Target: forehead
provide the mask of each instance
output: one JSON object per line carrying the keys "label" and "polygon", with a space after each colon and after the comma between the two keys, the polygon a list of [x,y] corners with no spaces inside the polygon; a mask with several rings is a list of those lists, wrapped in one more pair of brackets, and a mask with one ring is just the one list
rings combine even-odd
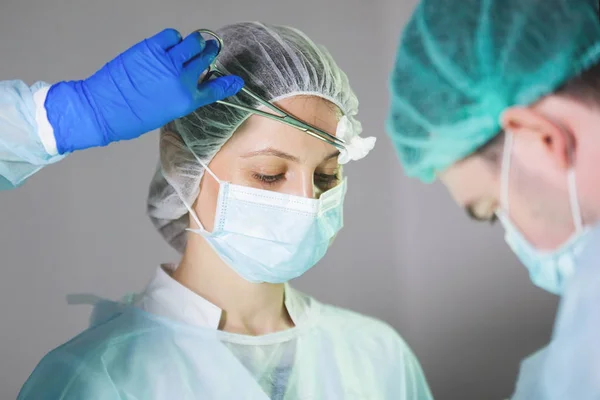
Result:
{"label": "forehead", "polygon": [[[245,122],[234,134],[225,146],[237,152],[255,151],[269,146],[289,153],[303,159],[311,156],[320,157],[324,154],[329,154],[337,149],[331,145],[313,137],[298,129],[272,119],[257,115],[252,115]],[[336,106],[326,100],[315,97],[296,96],[276,103],[278,107],[300,120],[327,132],[335,136],[340,113]]]}
{"label": "forehead", "polygon": [[496,196],[498,192],[499,176],[499,171],[489,161],[485,160],[479,155],[472,155],[454,164],[438,175],[443,184],[446,186],[453,198],[459,206],[465,206],[474,202],[479,201],[484,198]]}

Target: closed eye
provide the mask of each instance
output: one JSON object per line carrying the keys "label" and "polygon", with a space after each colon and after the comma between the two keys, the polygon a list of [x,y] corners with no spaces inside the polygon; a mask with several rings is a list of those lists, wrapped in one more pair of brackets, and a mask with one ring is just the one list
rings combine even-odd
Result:
{"label": "closed eye", "polygon": [[267,175],[263,174],[255,173],[254,172],[253,177],[263,183],[269,185],[273,185],[282,180],[285,176],[285,174],[283,173],[275,175]]}
{"label": "closed eye", "polygon": [[[324,192],[334,187],[339,183],[340,179],[339,173],[334,174],[314,173],[314,185]],[[278,184],[285,179],[286,174],[282,173],[275,175],[269,175],[258,173],[253,173],[252,177],[264,185],[271,186]]]}
{"label": "closed eye", "polygon": [[475,210],[475,208],[472,204],[467,206],[466,205],[465,210],[468,216],[473,220],[479,222],[487,222],[491,224],[493,224],[497,221],[497,217],[495,213],[492,213],[488,216],[482,216],[478,214]]}

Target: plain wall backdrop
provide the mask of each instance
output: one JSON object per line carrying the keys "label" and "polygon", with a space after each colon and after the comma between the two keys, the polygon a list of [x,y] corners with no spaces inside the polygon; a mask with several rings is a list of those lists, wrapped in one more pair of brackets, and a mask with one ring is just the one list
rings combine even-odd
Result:
{"label": "plain wall backdrop", "polygon": [[[236,21],[254,20],[295,26],[329,48],[342,68],[346,71],[361,102],[360,115],[366,134],[379,137],[372,155],[345,168],[350,182],[345,211],[346,226],[324,261],[295,282],[295,286],[325,301],[378,317],[391,323],[403,336],[420,359],[436,399],[500,399],[511,395],[520,359],[544,345],[549,338],[557,299],[530,285],[526,272],[503,243],[501,228],[471,223],[439,184],[427,186],[405,179],[383,127],[388,104],[387,81],[400,32],[417,0],[307,0],[292,2],[269,0],[222,0],[218,1],[164,0],[45,1],[41,0],[1,0],[0,9],[0,79],[43,80],[49,82],[86,78],[124,49],[166,27],[178,28],[184,35],[198,28],[216,28]],[[71,155],[67,159],[40,172],[19,190],[0,193],[0,253],[2,266],[0,284],[0,399],[14,399],[24,381],[44,354],[86,328],[91,307],[65,304],[69,293],[91,293],[115,299],[143,288],[160,262],[177,261],[176,254],[163,242],[145,215],[146,192],[158,157],[158,135],[154,131],[141,139]]]}

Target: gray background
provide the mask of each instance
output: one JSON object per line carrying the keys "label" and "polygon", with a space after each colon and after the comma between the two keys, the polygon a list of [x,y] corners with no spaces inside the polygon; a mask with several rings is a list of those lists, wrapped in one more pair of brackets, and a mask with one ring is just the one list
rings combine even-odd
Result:
{"label": "gray background", "polygon": [[[511,394],[520,359],[544,344],[549,336],[557,300],[530,285],[526,273],[503,243],[501,229],[471,223],[439,184],[425,186],[402,177],[400,166],[383,131],[387,104],[387,75],[391,67],[398,36],[417,0],[305,0],[288,4],[272,0],[223,0],[208,2],[185,0],[128,0],[80,1],[2,0],[0,7],[0,78],[51,81],[85,78],[126,47],[169,25],[187,33],[196,28],[215,28],[231,22],[255,20],[296,26],[329,48],[350,77],[361,101],[361,117],[366,133],[380,138],[373,155],[346,168],[350,177],[346,211],[346,227],[324,261],[296,282],[296,286],[325,301],[383,318],[397,328],[420,358],[436,399],[498,399]],[[140,140],[76,154],[36,175],[21,189],[0,194],[0,253],[3,265],[0,285],[0,399],[14,398],[25,379],[45,353],[85,328],[90,309],[86,306],[66,306],[66,294],[90,292],[113,298],[142,289],[160,262],[175,260],[175,256],[154,231],[144,213],[147,187],[157,159],[157,133],[151,133]]]}

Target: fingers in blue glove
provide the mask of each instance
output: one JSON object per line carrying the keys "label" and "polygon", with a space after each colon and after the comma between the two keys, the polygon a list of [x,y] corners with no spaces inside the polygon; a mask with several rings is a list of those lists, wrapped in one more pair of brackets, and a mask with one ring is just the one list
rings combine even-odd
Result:
{"label": "fingers in blue glove", "polygon": [[219,49],[217,42],[213,40],[206,41],[205,49],[193,59],[186,64],[184,68],[185,72],[199,79],[203,71],[207,69],[213,61],[217,54]]}
{"label": "fingers in blue glove", "polygon": [[171,28],[167,28],[148,39],[157,43],[162,49],[166,51],[181,42],[182,40],[181,34],[176,30]]}
{"label": "fingers in blue glove", "polygon": [[199,106],[214,102],[214,101],[221,100],[234,95],[244,86],[244,81],[240,77],[232,75],[221,77],[203,83],[198,86],[198,94],[196,103]]}
{"label": "fingers in blue glove", "polygon": [[193,34],[182,40],[181,36],[175,29],[167,29],[133,46],[108,63],[92,76],[82,81],[60,82],[52,86],[45,103],[48,119],[54,129],[58,149],[61,154],[90,147],[103,146],[116,141],[132,139],[161,126],[176,118],[189,114],[198,108],[233,95],[241,89],[243,82],[240,77],[228,76],[198,85],[199,77],[214,59],[218,52],[218,42],[203,39],[197,34]]}
{"label": "fingers in blue glove", "polygon": [[183,66],[183,64],[193,59],[205,51],[206,46],[206,42],[199,32],[194,32],[188,36],[182,41],[167,52],[175,65],[179,66]]}

